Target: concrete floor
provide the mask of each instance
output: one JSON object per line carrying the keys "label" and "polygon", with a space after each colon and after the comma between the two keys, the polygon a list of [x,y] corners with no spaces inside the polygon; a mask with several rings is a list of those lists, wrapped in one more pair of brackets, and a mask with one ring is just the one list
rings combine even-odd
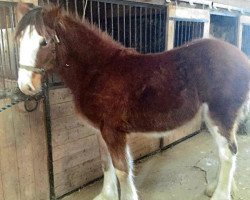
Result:
{"label": "concrete floor", "polygon": [[[198,135],[179,144],[163,152],[143,160],[135,166],[135,181],[139,194],[141,200],[210,200],[204,194],[207,182],[211,182],[212,178],[215,177],[218,162],[216,154],[216,147],[212,140],[212,138],[207,132],[203,132]],[[239,189],[235,199],[240,200],[250,200],[250,136],[238,136],[239,148],[238,162],[236,176],[236,181]],[[92,185],[87,187],[62,199],[64,200],[91,200],[101,191],[102,185],[102,180]]]}

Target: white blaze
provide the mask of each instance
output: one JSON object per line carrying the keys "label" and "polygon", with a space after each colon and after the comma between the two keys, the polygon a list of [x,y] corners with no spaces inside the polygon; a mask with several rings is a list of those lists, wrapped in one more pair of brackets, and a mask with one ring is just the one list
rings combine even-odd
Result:
{"label": "white blaze", "polygon": [[[24,33],[20,40],[20,54],[19,61],[20,65],[35,67],[37,53],[39,49],[40,43],[43,39],[37,32],[34,27],[28,26],[24,32]],[[19,87],[25,94],[32,95],[36,93],[35,89],[32,83],[32,72],[24,69],[19,69],[18,79],[18,83]]]}

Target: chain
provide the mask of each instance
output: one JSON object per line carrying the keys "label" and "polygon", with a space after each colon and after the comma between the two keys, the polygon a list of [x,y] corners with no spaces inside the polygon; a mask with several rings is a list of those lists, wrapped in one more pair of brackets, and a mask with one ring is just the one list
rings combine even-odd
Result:
{"label": "chain", "polygon": [[[10,104],[6,104],[4,107],[0,108],[0,113],[8,109],[21,102],[24,102],[24,106],[26,111],[29,112],[35,111],[38,106],[38,101],[42,98],[44,97],[43,92],[36,94],[38,95],[32,96],[28,96],[21,92],[19,88],[18,87],[14,88],[14,89],[2,92],[0,92],[0,99],[5,98],[9,98],[11,99],[11,103]],[[30,102],[34,102],[35,103],[33,107],[31,109],[29,105]]]}

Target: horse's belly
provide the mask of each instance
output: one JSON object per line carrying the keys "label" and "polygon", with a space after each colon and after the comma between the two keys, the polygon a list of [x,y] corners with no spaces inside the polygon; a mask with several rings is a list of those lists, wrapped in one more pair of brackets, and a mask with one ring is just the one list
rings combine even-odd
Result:
{"label": "horse's belly", "polygon": [[186,134],[195,132],[199,130],[201,126],[202,120],[203,116],[202,118],[203,108],[205,106],[201,105],[197,113],[195,114],[193,118],[184,123],[180,126],[174,129],[163,131],[142,132],[133,132],[130,134],[135,135],[133,134],[139,135],[137,134],[142,135],[150,137],[163,137],[174,134],[179,134],[184,135]]}

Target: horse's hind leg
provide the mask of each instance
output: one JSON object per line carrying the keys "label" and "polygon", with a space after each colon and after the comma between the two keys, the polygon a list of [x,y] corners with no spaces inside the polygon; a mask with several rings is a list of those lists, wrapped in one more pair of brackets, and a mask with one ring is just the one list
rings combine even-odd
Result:
{"label": "horse's hind leg", "polygon": [[106,143],[102,137],[102,136],[99,132],[98,134],[98,139],[100,151],[101,159],[102,163],[102,167],[104,175],[103,186],[101,193],[96,197],[95,196],[94,200],[117,200],[119,199],[118,194],[117,180],[114,167],[112,162],[110,154],[107,147]]}
{"label": "horse's hind leg", "polygon": [[[231,191],[234,184],[234,175],[236,164],[237,144],[235,136],[237,127],[236,121],[232,126],[232,128],[228,129],[224,126],[222,122],[217,119],[216,121],[212,118],[207,106],[206,105],[204,115],[204,119],[209,130],[213,136],[215,140],[218,147],[219,154],[220,160],[220,170],[216,182],[209,186],[207,193],[213,194],[211,200],[231,200]],[[215,191],[210,191],[213,190]]]}
{"label": "horse's hind leg", "polygon": [[115,170],[120,186],[119,200],[138,200],[138,198],[135,186],[133,181],[132,160],[129,151],[129,149],[126,143],[126,134],[124,133],[115,131],[109,128],[103,128],[102,133],[104,140],[105,140],[109,150]]}

